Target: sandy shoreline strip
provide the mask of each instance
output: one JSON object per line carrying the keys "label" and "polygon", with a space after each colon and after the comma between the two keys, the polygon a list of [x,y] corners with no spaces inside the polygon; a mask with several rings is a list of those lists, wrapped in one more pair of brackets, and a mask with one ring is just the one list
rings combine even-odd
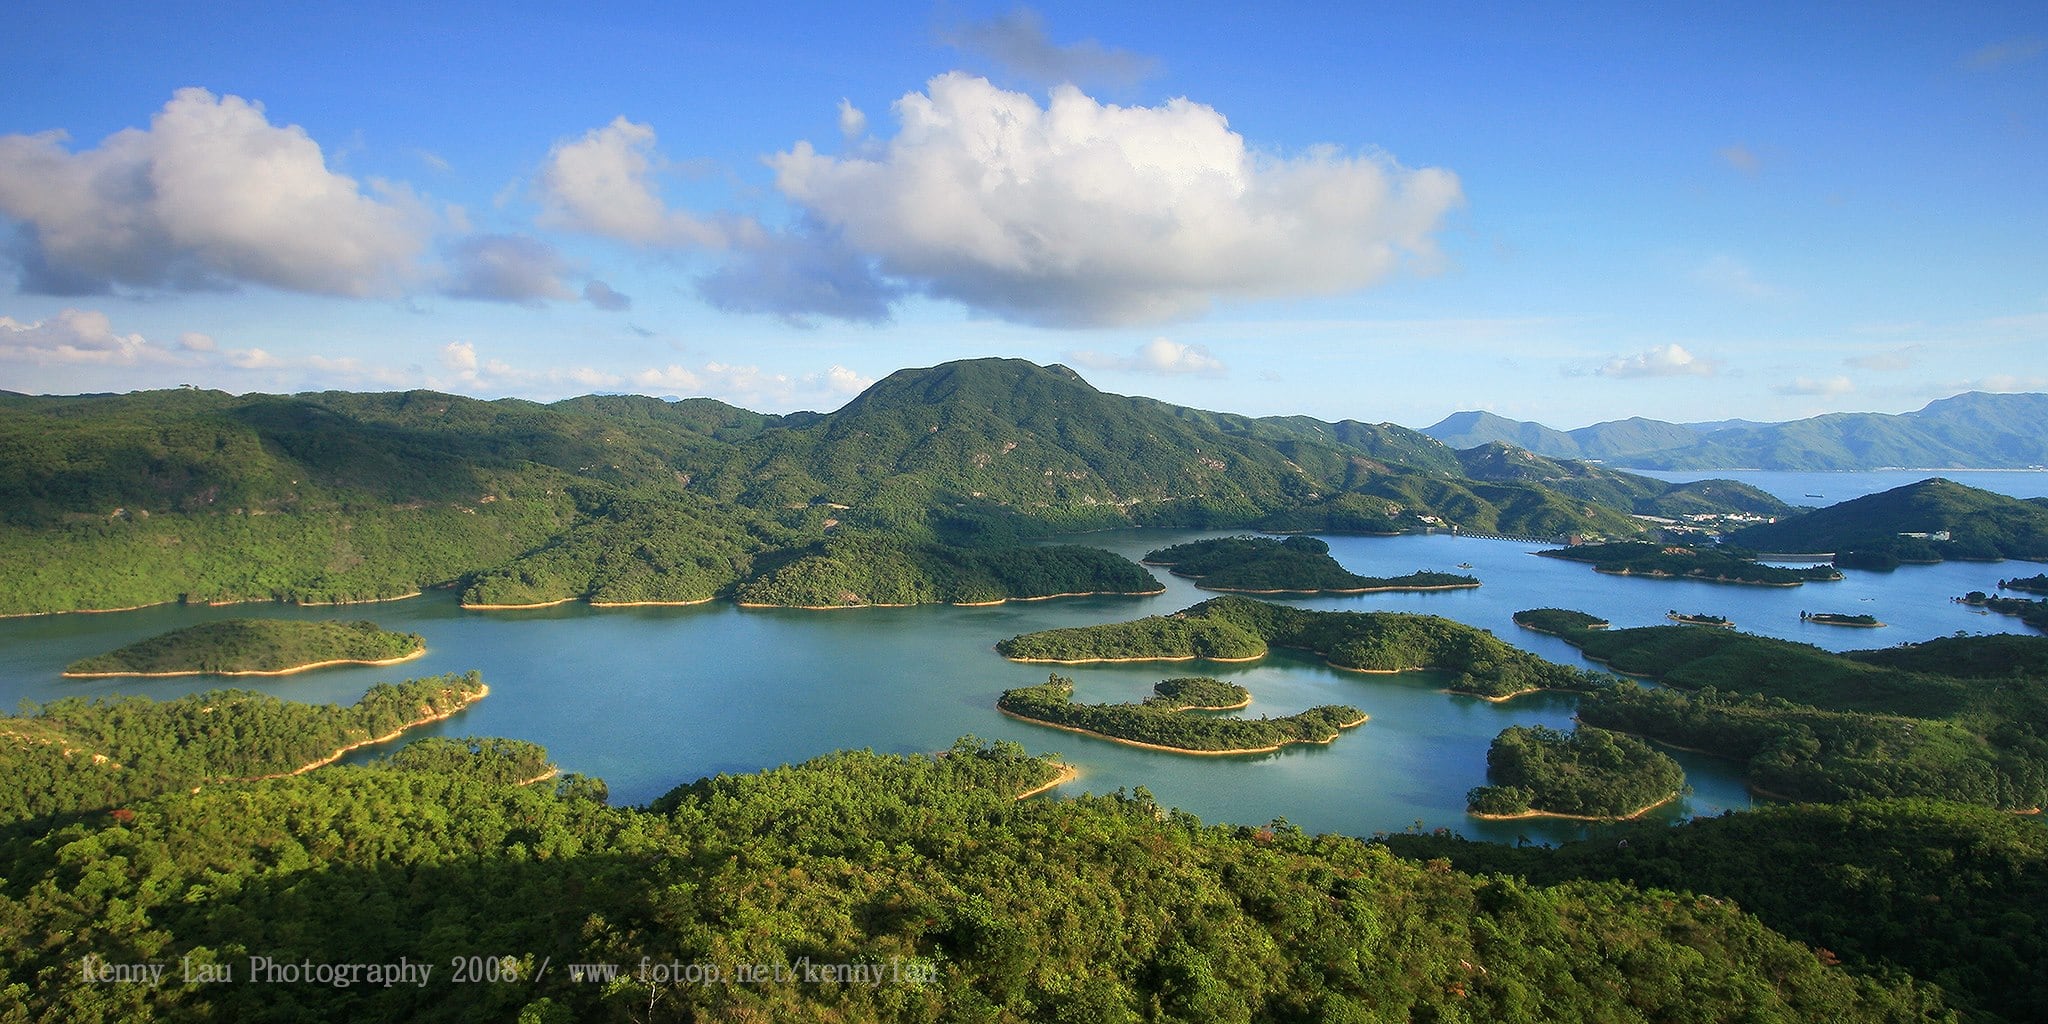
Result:
{"label": "sandy shoreline strip", "polygon": [[1370,717],[1362,714],[1356,721],[1339,723],[1338,732],[1323,740],[1300,739],[1258,748],[1246,748],[1222,750],[1198,750],[1175,747],[1122,738],[1079,727],[1050,722],[1017,713],[998,707],[999,712],[1007,716],[1038,725],[1076,733],[1134,747],[1178,754],[1202,756],[1226,756],[1274,753],[1292,745],[1326,745],[1332,742],[1345,730],[1365,723]]}
{"label": "sandy shoreline strip", "polygon": [[230,671],[184,670],[164,672],[102,672],[86,673],[64,672],[61,677],[81,679],[114,678],[167,678],[206,675],[229,677],[256,676],[272,677],[290,675],[322,668],[337,666],[356,666],[379,667],[399,664],[425,656],[427,649],[423,644],[418,650],[399,657],[379,660],[347,659],[334,659],[275,670],[240,670]]}
{"label": "sandy shoreline strip", "polygon": [[263,781],[299,775],[333,763],[354,750],[394,740],[413,728],[449,719],[490,694],[488,684],[481,684],[473,695],[469,695],[454,707],[445,711],[430,713],[403,724],[386,734],[345,745],[326,757],[307,763],[292,771],[231,780],[245,782]]}
{"label": "sandy shoreline strip", "polygon": [[1680,794],[1676,792],[1626,815],[1616,816],[1599,816],[1577,815],[1537,810],[1532,810],[1509,815],[1480,813],[1467,810],[1468,816],[1485,820],[1515,820],[1545,817],[1579,821],[1602,822],[1635,820],[1655,809],[1676,800]]}
{"label": "sandy shoreline strip", "polygon": [[606,602],[592,601],[588,603],[594,608],[662,607],[680,607],[693,606],[708,603],[716,599],[712,597],[708,597],[700,599],[669,601],[656,601]]}
{"label": "sandy shoreline strip", "polygon": [[1404,586],[1400,585],[1360,588],[1332,589],[1274,589],[1258,590],[1205,585],[1197,582],[1196,587],[1210,592],[1256,595],[1352,595],[1391,592],[1428,592],[1478,588],[1483,584],[1479,582],[1422,586]]}
{"label": "sandy shoreline strip", "polygon": [[1045,783],[1016,795],[1015,800],[1020,801],[1042,794],[1079,778],[1081,773],[1076,766],[1062,762],[1054,762],[1059,771],[1055,778]]}
{"label": "sandy shoreline strip", "polygon": [[1108,591],[1074,592],[1044,595],[1007,597],[991,601],[979,601],[903,603],[881,603],[873,602],[827,605],[786,605],[736,601],[737,607],[755,609],[784,609],[814,611],[833,611],[872,608],[902,608],[932,605],[949,605],[955,607],[992,607],[1014,602],[1029,602],[1068,598],[1103,596],[1131,597],[1154,596],[1165,593],[1167,589],[1163,586],[1156,590],[1130,592]]}
{"label": "sandy shoreline strip", "polygon": [[483,610],[487,611],[506,610],[522,610],[552,607],[578,600],[578,597],[566,597],[558,600],[524,604],[482,604],[460,603],[459,607],[464,610]]}
{"label": "sandy shoreline strip", "polygon": [[1104,657],[1079,659],[1025,658],[1005,656],[1006,660],[1019,663],[1073,665],[1112,663],[1159,662],[1181,662],[1203,660],[1224,663],[1243,663],[1257,661],[1264,658],[1265,654],[1241,658],[1219,658],[1196,655],[1150,656],[1141,656],[1114,658]]}

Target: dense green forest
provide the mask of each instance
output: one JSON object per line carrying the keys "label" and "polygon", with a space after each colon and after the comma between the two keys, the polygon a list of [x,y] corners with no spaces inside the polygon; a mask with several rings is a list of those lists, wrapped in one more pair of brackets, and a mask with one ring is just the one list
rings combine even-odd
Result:
{"label": "dense green forest", "polygon": [[214,673],[282,673],[329,663],[383,663],[413,656],[426,650],[423,638],[417,634],[387,631],[370,621],[339,622],[256,619],[228,619],[186,627],[141,640],[111,652],[82,659],[67,666],[66,676]]}
{"label": "dense green forest", "polygon": [[[0,1017],[89,1023],[155,1020],[906,1021],[1686,1020],[1908,1021],[1949,1019],[1941,992],[1899,975],[1853,974],[1772,931],[1731,902],[1593,880],[1544,885],[1403,860],[1373,842],[1272,827],[1208,827],[1137,792],[1053,802],[1012,799],[1054,776],[1054,767],[1009,743],[987,748],[969,737],[937,757],[839,753],[794,767],[686,784],[646,809],[608,808],[575,779],[549,787],[505,785],[535,753],[486,741],[446,741],[375,763],[256,782],[173,790],[98,814],[28,823],[0,841]],[[423,984],[256,981],[256,957],[276,965],[409,964],[432,969]],[[84,980],[84,963],[166,965],[162,985]],[[230,983],[186,980],[193,971],[229,971]],[[873,975],[820,976],[828,964]],[[616,965],[614,976],[590,978],[591,965]]]}
{"label": "dense green forest", "polygon": [[[395,598],[429,586],[457,586],[468,604],[693,602],[749,589],[778,603],[841,604],[841,592],[884,604],[884,592],[971,602],[1104,588],[1094,567],[1032,563],[1019,545],[1064,532],[1112,527],[1422,530],[1447,524],[1518,535],[1637,535],[1630,513],[1668,498],[1689,508],[1753,505],[1742,484],[1703,489],[1577,466],[1562,477],[1470,471],[1442,444],[1394,425],[1219,414],[1099,392],[1067,368],[991,358],[894,373],[837,412],[767,416],[708,401],[594,395],[547,405],[515,400],[487,402],[430,392],[235,396],[196,390],[71,397],[0,397],[0,614],[115,608],[166,602],[276,601],[318,603]],[[843,578],[845,566],[807,564],[787,580],[776,574],[811,557],[834,560],[833,540],[893,545],[883,579]]]}
{"label": "dense green forest", "polygon": [[1656,678],[1666,689],[1611,687],[1591,692],[1579,702],[1579,719],[1589,725],[1635,733],[1743,761],[1752,787],[1788,799],[1836,801],[1866,797],[1928,796],[2015,810],[2038,808],[2048,799],[2048,693],[2035,683],[2048,656],[2048,637],[1954,637],[1888,649],[1837,654],[1803,644],[1718,629],[1678,626],[1601,631],[1568,629],[1559,633],[1590,657],[1618,670]]}
{"label": "dense green forest", "polygon": [[1164,589],[1150,573],[1126,559],[1103,550],[1077,545],[1046,545],[967,548],[938,544],[912,544],[874,534],[839,536],[801,550],[736,589],[735,596],[743,604],[804,607],[949,603],[969,604],[1087,594],[1139,595],[1160,593]]}
{"label": "dense green forest", "polygon": [[1090,732],[1115,740],[1192,753],[1264,753],[1297,743],[1322,744],[1333,741],[1342,730],[1362,724],[1367,717],[1355,707],[1327,704],[1281,718],[1246,719],[1187,713],[1194,707],[1189,701],[1221,701],[1210,707],[1235,707],[1250,700],[1248,691],[1211,679],[1165,681],[1155,687],[1155,696],[1137,704],[1074,704],[1074,680],[1054,674],[1043,684],[1005,691],[996,704],[1003,712],[1029,721]]}
{"label": "dense green forest", "polygon": [[451,716],[486,694],[486,686],[473,673],[374,686],[351,707],[304,705],[251,691],[217,690],[161,702],[140,696],[106,699],[65,698],[0,719],[0,770],[11,784],[0,788],[0,824],[114,808],[135,800],[217,782],[294,773],[326,761],[344,749],[397,735],[410,726]]}
{"label": "dense green forest", "polygon": [[1602,544],[1590,544],[1536,552],[1542,556],[1592,564],[1598,572],[1656,578],[1678,578],[1722,583],[1784,586],[1841,580],[1841,573],[1829,565],[1795,568],[1765,565],[1743,555],[1721,550],[1655,544],[1644,542],[1619,542]]}
{"label": "dense green forest", "polygon": [[1169,567],[1174,574],[1197,580],[1203,589],[1259,593],[1347,593],[1389,590],[1429,590],[1479,586],[1479,580],[1470,576],[1420,570],[1397,578],[1364,577],[1348,572],[1329,554],[1328,543],[1314,537],[1300,535],[1282,539],[1241,536],[1190,542],[1152,551],[1143,558],[1144,563]]}
{"label": "dense green forest", "polygon": [[1025,661],[1173,660],[1199,658],[1241,660],[1260,657],[1272,646],[1304,650],[1322,656],[1335,667],[1359,671],[1392,672],[1426,668],[1455,672],[1451,690],[1497,699],[1542,689],[1587,690],[1609,685],[1598,676],[1546,661],[1502,642],[1488,632],[1444,618],[1403,613],[1329,612],[1302,610],[1235,596],[1212,599],[1169,616],[1155,616],[1123,623],[1050,630],[1013,637],[996,645],[1005,657]]}
{"label": "dense green forest", "polygon": [[1632,737],[1583,726],[1569,733],[1542,727],[1510,727],[1491,743],[1487,760],[1490,785],[1473,788],[1468,795],[1470,812],[1484,816],[1514,816],[1535,813],[1606,819],[1631,817],[1677,796],[1684,785],[1683,771],[1671,757]]}
{"label": "dense green forest", "polygon": [[[1731,541],[1755,550],[1783,552],[1832,552],[1848,556],[1854,567],[1884,568],[1886,561],[1937,562],[1950,559],[1983,560],[2010,558],[2048,560],[2048,500],[2013,498],[1939,478],[1933,478],[1732,533]],[[1948,539],[1938,539],[1933,535],[1946,532]]]}
{"label": "dense green forest", "polygon": [[1395,852],[1418,861],[1447,860],[1461,871],[1515,876],[1537,886],[1619,880],[1648,891],[1692,893],[1733,901],[1772,928],[1814,948],[1820,958],[1870,977],[1910,975],[1940,986],[1946,1001],[1972,1021],[2048,1021],[2048,928],[2040,908],[2048,905],[2048,833],[2038,820],[1992,810],[1926,800],[1886,800],[1824,805],[1767,806],[1675,827],[1656,822],[1638,824],[1556,849],[1509,846],[1439,835],[1395,835],[1382,840]]}

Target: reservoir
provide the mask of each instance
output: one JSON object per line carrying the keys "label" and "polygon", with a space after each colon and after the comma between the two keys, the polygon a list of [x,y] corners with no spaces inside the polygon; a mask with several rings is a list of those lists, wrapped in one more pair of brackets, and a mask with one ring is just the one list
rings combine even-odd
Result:
{"label": "reservoir", "polygon": [[[351,703],[373,682],[479,669],[493,693],[462,714],[412,735],[503,735],[544,744],[564,770],[606,778],[615,803],[638,804],[706,774],[754,771],[848,747],[902,753],[940,751],[962,735],[1018,741],[1033,753],[1056,752],[1083,773],[1061,795],[1147,788],[1160,801],[1213,821],[1261,825],[1279,817],[1310,831],[1358,834],[1442,828],[1501,841],[1561,841],[1598,827],[1549,819],[1485,822],[1464,815],[1464,792],[1483,783],[1489,741],[1510,724],[1571,728],[1576,697],[1537,693],[1500,705],[1442,692],[1439,674],[1368,675],[1334,670],[1313,657],[1282,651],[1252,664],[1164,663],[1056,667],[1076,679],[1079,702],[1140,701],[1160,677],[1209,674],[1249,688],[1255,703],[1241,715],[1286,715],[1320,704],[1354,704],[1372,717],[1331,744],[1242,757],[1194,757],[1144,750],[1009,719],[994,709],[1000,691],[1043,681],[1052,666],[1008,663],[991,646],[1016,633],[1170,613],[1214,595],[1155,568],[1168,592],[1145,598],[1080,598],[979,607],[936,606],[832,611],[744,610],[723,602],[690,607],[593,609],[578,603],[513,613],[462,611],[448,590],[402,601],[337,608],[164,606],[127,612],[0,619],[0,699],[45,701],[65,696],[174,695],[234,686],[301,701]],[[1581,564],[1533,556],[1540,544],[1435,536],[1326,538],[1345,569],[1384,577],[1422,569],[1468,572],[1484,581],[1480,589],[1291,599],[1285,603],[1324,610],[1385,610],[1438,614],[1480,627],[1551,660],[1586,666],[1569,645],[1513,626],[1512,612],[1538,606],[1579,608],[1625,626],[1666,624],[1666,610],[1728,616],[1740,629],[1841,650],[1897,644],[1961,632],[2029,632],[2015,620],[1951,603],[1951,597],[2041,570],[2030,563],[1943,563],[1784,589],[1604,576]],[[427,656],[393,668],[340,668],[287,677],[61,680],[64,664],[174,628],[235,616],[368,620],[426,637]],[[1668,821],[1750,805],[1735,764],[1675,750],[1693,792],[1653,814]],[[1158,546],[1229,533],[1133,529],[1072,537],[1136,559]],[[1800,611],[1874,614],[1887,629],[1846,629],[1800,621]]]}

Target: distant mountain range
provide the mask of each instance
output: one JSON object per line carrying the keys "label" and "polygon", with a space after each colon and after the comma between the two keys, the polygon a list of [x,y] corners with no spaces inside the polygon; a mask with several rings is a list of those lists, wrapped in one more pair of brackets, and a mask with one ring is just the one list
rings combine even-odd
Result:
{"label": "distant mountain range", "polygon": [[1599,460],[1632,468],[1683,470],[1855,471],[1888,468],[2012,469],[2048,465],[2048,395],[1970,392],[1930,403],[1919,411],[1901,414],[1840,413],[1781,423],[1759,423],[1737,420],[1684,424],[1639,418],[1611,421],[1567,431],[1481,412],[1460,412],[1420,431],[1455,449],[1462,450],[1497,441],[1555,458]]}

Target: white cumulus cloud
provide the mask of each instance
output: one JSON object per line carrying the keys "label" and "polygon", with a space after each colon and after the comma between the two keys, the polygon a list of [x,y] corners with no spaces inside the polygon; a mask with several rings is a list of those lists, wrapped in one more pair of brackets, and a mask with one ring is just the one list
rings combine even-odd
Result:
{"label": "white cumulus cloud", "polygon": [[0,212],[22,224],[21,288],[49,294],[104,294],[115,285],[202,289],[256,283],[293,291],[352,296],[390,293],[409,276],[425,239],[426,217],[402,197],[379,199],[364,195],[355,180],[328,169],[320,147],[299,126],[273,126],[259,103],[189,87],[178,91],[146,128],[116,132],[91,149],[71,153],[61,132],[0,136]]}
{"label": "white cumulus cloud", "polygon": [[1680,345],[1673,343],[1631,355],[1614,357],[1594,371],[1597,375],[1621,378],[1668,377],[1681,376],[1709,376],[1718,372],[1718,364],[1714,361],[1698,357]]}
{"label": "white cumulus cloud", "polygon": [[1366,288],[1410,260],[1435,258],[1434,230],[1464,200],[1457,176],[1443,169],[1407,169],[1380,154],[1349,155],[1329,146],[1286,158],[1257,152],[1211,107],[1180,98],[1153,108],[1103,105],[1071,85],[1054,88],[1047,106],[976,77],[951,72],[893,104],[899,132],[869,156],[829,157],[805,142],[771,158],[780,190],[852,249],[876,259],[882,272],[923,290],[1011,320],[1048,325],[1107,325],[1158,322],[1200,314],[1216,299],[1328,294]]}
{"label": "white cumulus cloud", "polygon": [[1068,354],[1069,359],[1091,369],[1127,371],[1165,375],[1221,375],[1228,369],[1223,362],[1212,355],[1204,346],[1179,343],[1159,336],[1139,346],[1133,353],[1126,355],[1107,354],[1090,351],[1076,351]]}
{"label": "white cumulus cloud", "polygon": [[113,330],[110,318],[102,312],[67,309],[44,320],[24,322],[0,315],[0,358],[43,364],[106,364],[129,365],[144,361],[168,360],[170,354],[136,333],[119,333]]}
{"label": "white cumulus cloud", "polygon": [[556,143],[542,168],[539,193],[543,206],[541,221],[544,225],[589,233],[646,246],[721,246],[727,242],[727,229],[669,207],[659,193],[657,175],[667,163],[657,151],[655,129],[619,116],[606,126],[588,131],[580,138]]}

